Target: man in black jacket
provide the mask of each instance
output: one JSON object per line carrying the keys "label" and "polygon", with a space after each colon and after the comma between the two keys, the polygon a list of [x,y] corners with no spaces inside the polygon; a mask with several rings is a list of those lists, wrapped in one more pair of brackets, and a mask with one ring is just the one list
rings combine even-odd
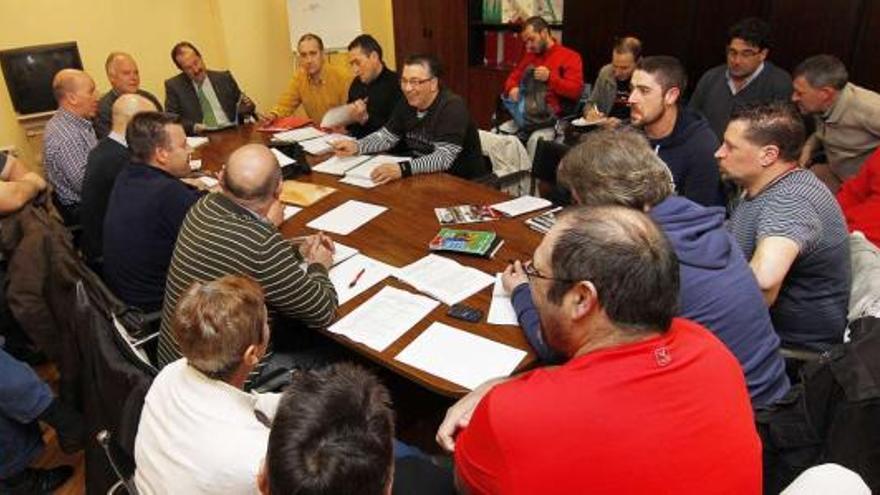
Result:
{"label": "man in black jacket", "polygon": [[382,48],[371,35],[363,34],[355,38],[349,45],[349,62],[356,75],[349,88],[348,99],[355,122],[348,126],[349,133],[356,138],[361,138],[381,128],[389,119],[393,110],[403,97],[397,73],[387,68],[382,58]]}
{"label": "man in black jacket", "polygon": [[255,105],[239,88],[236,81],[229,71],[213,71],[206,68],[199,51],[193,44],[183,41],[174,46],[171,55],[175,64],[182,72],[176,76],[165,81],[166,99],[165,103],[166,111],[180,116],[187,134],[191,135],[203,131],[235,125],[239,115],[255,113]]}

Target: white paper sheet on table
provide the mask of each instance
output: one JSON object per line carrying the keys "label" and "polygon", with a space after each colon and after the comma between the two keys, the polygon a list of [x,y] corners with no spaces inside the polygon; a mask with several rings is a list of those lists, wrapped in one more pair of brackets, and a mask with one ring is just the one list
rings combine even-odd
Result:
{"label": "white paper sheet on table", "polygon": [[343,104],[330,109],[323,115],[320,127],[328,128],[346,125],[354,122],[351,110],[347,104]]}
{"label": "white paper sheet on table", "polygon": [[371,189],[379,185],[371,180],[373,179],[347,175],[340,179],[339,182],[347,184],[366,189]]}
{"label": "white paper sheet on table", "polygon": [[305,127],[281,132],[273,134],[272,139],[277,141],[292,142],[298,142],[326,135],[327,134],[314,127]]}
{"label": "white paper sheet on table", "polygon": [[[329,272],[329,277],[335,288],[340,306],[346,303],[350,300],[386,278],[394,272],[395,268],[391,266],[361,254],[355,254],[346,260],[334,266]],[[362,269],[364,270],[354,287],[350,287],[351,281],[355,279]],[[337,244],[337,254],[339,254],[339,244]],[[336,255],[333,260],[336,262]]]}
{"label": "white paper sheet on table", "polygon": [[337,322],[330,326],[328,330],[346,337],[381,352],[399,338],[440,304],[431,298],[386,286],[370,299]]}
{"label": "white paper sheet on table", "polygon": [[350,136],[335,133],[299,142],[304,151],[311,154],[318,155],[327,153],[333,150],[333,143],[346,140],[355,140]]}
{"label": "white paper sheet on table", "polygon": [[296,214],[302,211],[302,208],[296,206],[290,205],[285,205],[283,211],[283,220],[285,221],[287,220]]}
{"label": "white paper sheet on table", "polygon": [[376,155],[354,168],[347,171],[345,175],[367,179],[370,179],[371,172],[377,167],[383,164],[390,163],[397,163],[409,160],[411,159],[408,157],[402,157],[387,155]]}
{"label": "white paper sheet on table", "polygon": [[385,211],[387,207],[375,205],[355,200],[349,200],[308,223],[307,226],[314,229],[330,232],[342,235],[347,235]]}
{"label": "white paper sheet on table", "polygon": [[202,165],[202,161],[199,159],[192,159],[194,160],[190,160],[189,165],[191,170],[194,171],[201,169]]}
{"label": "white paper sheet on table", "polygon": [[344,244],[334,241],[334,252],[333,257],[332,266],[335,266],[341,263],[358,254],[359,250]]}
{"label": "white paper sheet on table", "polygon": [[369,157],[357,155],[358,156],[342,157],[334,156],[311,168],[313,171],[328,174],[341,176],[346,174],[346,172],[369,160]]}
{"label": "white paper sheet on table", "polygon": [[284,167],[284,166],[296,163],[294,159],[286,155],[277,149],[275,148],[270,148],[272,152],[275,156],[279,163],[279,166]]}
{"label": "white paper sheet on table", "polygon": [[198,177],[198,180],[202,182],[206,187],[211,188],[212,188],[220,183],[219,182],[216,178],[208,176],[200,176],[202,177]]}
{"label": "white paper sheet on table", "polygon": [[186,138],[186,142],[189,147],[194,149],[208,143],[209,139],[207,137],[199,136],[191,136]]}
{"label": "white paper sheet on table", "polygon": [[505,291],[502,282],[502,274],[497,272],[491,301],[487,319],[488,324],[503,325],[519,325],[517,316],[512,304],[511,295]]}
{"label": "white paper sheet on table", "polygon": [[430,254],[398,270],[395,276],[402,281],[450,306],[463,300],[493,283],[493,277],[479,270],[466,266],[447,258],[433,254]]}
{"label": "white paper sheet on table", "polygon": [[551,206],[552,202],[543,198],[526,195],[507,201],[491,205],[492,208],[508,216],[512,217]]}
{"label": "white paper sheet on table", "polygon": [[461,330],[439,322],[434,322],[394,358],[399,361],[464,387],[472,390],[489,379],[510,375],[526,355],[526,352]]}

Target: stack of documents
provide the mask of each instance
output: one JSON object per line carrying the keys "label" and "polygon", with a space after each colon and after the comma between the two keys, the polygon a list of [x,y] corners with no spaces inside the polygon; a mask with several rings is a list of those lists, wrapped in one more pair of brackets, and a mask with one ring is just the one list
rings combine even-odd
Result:
{"label": "stack of documents", "polygon": [[394,358],[399,361],[471,390],[490,379],[510,375],[527,354],[526,352],[458,329],[435,321],[411,343]]}
{"label": "stack of documents", "polygon": [[369,160],[370,156],[355,155],[357,156],[341,157],[334,156],[311,168],[313,171],[333,175],[342,176],[346,174],[349,170],[353,169]]}
{"label": "stack of documents", "polygon": [[439,305],[432,299],[388,286],[386,286],[369,300],[329,327],[328,331],[345,336],[353,341],[361,343],[377,351],[383,351]]}
{"label": "stack of documents", "polygon": [[503,325],[518,325],[518,319],[511,300],[511,295],[505,291],[502,282],[502,273],[497,273],[489,310],[487,320],[488,324]]}
{"label": "stack of documents", "polygon": [[552,203],[548,200],[526,195],[515,199],[491,205],[492,208],[510,217],[518,216],[522,214],[552,206]]}
{"label": "stack of documents", "polygon": [[394,272],[395,268],[391,266],[361,254],[355,254],[344,261],[338,263],[337,258],[342,257],[339,249],[341,245],[337,243],[336,247],[337,251],[334,255],[334,266],[329,273],[330,279],[335,288],[340,306],[346,303],[350,300],[386,278]]}
{"label": "stack of documents", "polygon": [[347,235],[385,211],[386,207],[371,204],[355,200],[350,200],[331,210],[308,223],[307,226],[313,229],[325,231],[343,235]]}
{"label": "stack of documents", "polygon": [[400,269],[396,275],[398,279],[435,298],[450,306],[461,301],[492,284],[494,280],[492,276],[473,268],[467,267],[447,258],[432,254],[425,257],[407,266]]}
{"label": "stack of documents", "polygon": [[299,142],[305,152],[315,155],[318,155],[331,152],[333,149],[333,143],[345,140],[354,140],[352,137],[334,133]]}
{"label": "stack of documents", "polygon": [[319,137],[325,136],[327,134],[314,127],[302,127],[304,128],[295,129],[277,133],[272,136],[272,141],[291,142],[299,142]]}
{"label": "stack of documents", "polygon": [[372,180],[371,175],[374,169],[381,165],[389,163],[398,163],[410,159],[406,157],[398,157],[386,155],[377,155],[367,159],[367,160],[355,167],[347,171],[345,177],[339,181],[341,182],[364,188],[374,188],[377,184]]}

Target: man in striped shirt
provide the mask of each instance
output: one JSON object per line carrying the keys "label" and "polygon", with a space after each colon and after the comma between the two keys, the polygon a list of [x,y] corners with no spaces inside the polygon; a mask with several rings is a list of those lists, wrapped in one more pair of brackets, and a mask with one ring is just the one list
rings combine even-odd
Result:
{"label": "man in striped shirt", "polygon": [[724,135],[723,143],[716,154],[723,175],[743,187],[744,193],[730,220],[730,226],[752,268],[770,311],[773,324],[785,347],[822,351],[841,341],[846,322],[851,276],[848,234],[841,210],[828,188],[811,172],[798,167],[798,160],[805,138],[803,122],[791,103],[776,102],[762,105],[750,105],[734,110]]}
{"label": "man in striped shirt", "polygon": [[328,276],[328,269],[332,262],[332,243],[322,235],[309,237],[298,249],[282,237],[277,227],[282,223],[282,207],[278,199],[281,192],[281,170],[273,154],[263,145],[252,144],[241,147],[231,155],[220,179],[222,192],[208,195],[200,200],[189,210],[179,233],[167,278],[158,353],[159,366],[163,366],[181,357],[178,340],[171,330],[172,317],[179,297],[193,283],[213,280],[225,275],[249,275],[262,286],[275,330],[279,328],[277,317],[290,318],[311,328],[322,328],[333,320],[338,303],[337,296]]}
{"label": "man in striped shirt", "polygon": [[78,208],[81,198],[81,191],[89,152],[98,143],[91,120],[96,115],[98,102],[93,79],[83,71],[72,69],[63,69],[56,74],[53,80],[53,92],[60,108],[46,125],[44,139],[44,162],[47,178],[54,188],[65,223],[72,224],[78,223]]}
{"label": "man in striped shirt", "polygon": [[389,120],[382,128],[357,141],[342,140],[335,145],[337,155],[346,156],[384,152],[401,143],[407,152],[415,157],[409,161],[382,164],[371,172],[371,178],[378,185],[415,174],[438,172],[446,172],[465,178],[478,178],[490,173],[483,160],[477,128],[462,98],[440,85],[440,64],[434,57],[427,55],[413,55],[405,60],[400,82],[406,101],[398,103]]}

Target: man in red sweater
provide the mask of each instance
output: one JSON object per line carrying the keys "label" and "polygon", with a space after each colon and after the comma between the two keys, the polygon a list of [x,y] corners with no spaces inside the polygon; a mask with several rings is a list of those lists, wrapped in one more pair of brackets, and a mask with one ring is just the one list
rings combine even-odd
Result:
{"label": "man in red sweater", "polygon": [[563,214],[538,247],[531,263],[525,265],[541,320],[545,342],[566,359],[563,365],[538,369],[500,383],[482,385],[451,408],[436,437],[441,446],[454,451],[456,479],[462,493],[545,494],[591,493],[760,494],[762,486],[761,448],[743,375],[735,358],[708,330],[686,319],[674,318],[679,287],[679,263],[666,238],[648,216],[634,209],[614,206],[584,208]]}
{"label": "man in red sweater", "polygon": [[504,92],[511,100],[516,101],[521,97],[519,85],[528,68],[533,68],[535,80],[547,83],[546,103],[558,117],[562,108],[562,99],[577,102],[583,90],[583,73],[581,56],[576,52],[563,46],[552,37],[548,23],[541,17],[535,16],[525,20],[521,33],[521,37],[525,45],[526,53],[506,80]]}
{"label": "man in red sweater", "polygon": [[860,231],[876,246],[880,247],[880,149],[874,151],[862,166],[858,174],[844,182],[836,196],[843,212],[850,231]]}

